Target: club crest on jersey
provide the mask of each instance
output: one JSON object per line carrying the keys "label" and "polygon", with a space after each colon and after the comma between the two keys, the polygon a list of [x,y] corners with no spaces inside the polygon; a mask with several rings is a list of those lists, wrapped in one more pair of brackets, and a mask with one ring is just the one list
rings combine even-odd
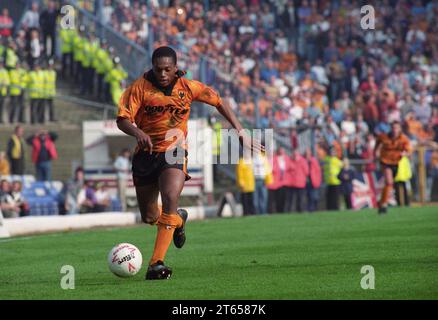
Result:
{"label": "club crest on jersey", "polygon": [[178,95],[182,101],[183,99],[184,101],[185,96],[185,92],[182,90],[178,90]]}

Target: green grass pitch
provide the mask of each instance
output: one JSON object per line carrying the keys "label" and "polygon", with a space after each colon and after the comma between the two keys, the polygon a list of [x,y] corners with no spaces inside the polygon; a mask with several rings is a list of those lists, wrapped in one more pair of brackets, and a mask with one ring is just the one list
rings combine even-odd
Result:
{"label": "green grass pitch", "polygon": [[[187,225],[187,241],[183,249],[175,249],[172,244],[165,262],[172,267],[174,272],[172,279],[167,281],[144,281],[145,267],[151,254],[156,232],[155,228],[146,225],[127,228],[103,229],[0,240],[0,299],[383,299],[438,299],[438,207],[422,207],[420,208],[391,209],[386,216],[378,216],[375,210],[365,210],[357,212],[329,212],[309,214],[290,214],[220,219],[191,222]],[[107,255],[112,246],[121,242],[128,242],[140,247],[144,260],[144,269],[134,277],[127,279],[118,278],[109,272],[106,260]],[[60,285],[61,277],[60,269],[64,265],[72,265],[75,269],[75,290],[63,290]],[[363,275],[360,271],[363,265],[372,265],[375,271],[375,290],[363,290],[360,285]]]}

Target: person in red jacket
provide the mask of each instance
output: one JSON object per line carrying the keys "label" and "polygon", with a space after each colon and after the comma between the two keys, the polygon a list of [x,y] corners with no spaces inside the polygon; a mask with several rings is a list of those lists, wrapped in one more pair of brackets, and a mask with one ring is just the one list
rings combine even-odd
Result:
{"label": "person in red jacket", "polygon": [[57,139],[58,135],[53,132],[49,132],[45,130],[40,130],[32,136],[28,137],[26,140],[27,143],[32,146],[32,161],[35,165],[36,173],[36,177],[37,181],[52,181],[51,172],[52,160],[56,160],[58,156],[56,148],[54,141]]}
{"label": "person in red jacket", "polygon": [[286,180],[287,192],[287,198],[286,211],[293,211],[293,203],[295,198],[296,204],[296,210],[301,213],[304,207],[303,202],[306,192],[306,186],[307,178],[309,174],[309,168],[308,164],[306,160],[300,153],[296,148],[292,153],[288,173]]}
{"label": "person in red jacket", "polygon": [[307,179],[307,184],[306,188],[307,192],[307,209],[310,213],[318,209],[318,203],[320,196],[320,188],[322,181],[322,174],[321,167],[317,158],[313,156],[310,148],[306,148],[306,160],[308,164],[309,168],[309,175]]}
{"label": "person in red jacket", "polygon": [[286,195],[286,191],[287,189],[286,184],[287,180],[286,180],[289,168],[289,163],[290,159],[283,148],[279,147],[273,157],[272,166],[273,182],[267,186],[268,190],[268,213],[285,213]]}

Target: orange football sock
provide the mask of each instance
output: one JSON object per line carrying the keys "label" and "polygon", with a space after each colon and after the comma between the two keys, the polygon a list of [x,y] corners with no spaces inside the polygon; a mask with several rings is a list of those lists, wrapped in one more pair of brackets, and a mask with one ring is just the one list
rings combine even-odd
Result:
{"label": "orange football sock", "polygon": [[390,194],[391,194],[393,186],[391,185],[385,185],[383,189],[382,194],[380,201],[380,206],[386,206],[388,202]]}
{"label": "orange football sock", "polygon": [[159,205],[157,206],[159,211],[159,216],[157,220],[153,223],[150,225],[157,225],[161,216],[162,212],[162,206]]}
{"label": "orange football sock", "polygon": [[181,217],[177,214],[169,214],[163,212],[160,217],[158,221],[157,228],[157,235],[153,255],[150,261],[150,265],[155,263],[160,260],[160,261],[164,261],[164,259],[173,237],[174,230],[182,225],[183,222]]}

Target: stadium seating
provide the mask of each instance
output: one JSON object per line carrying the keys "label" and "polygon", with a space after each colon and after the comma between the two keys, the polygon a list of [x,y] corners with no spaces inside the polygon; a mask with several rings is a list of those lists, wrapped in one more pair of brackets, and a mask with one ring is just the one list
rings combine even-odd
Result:
{"label": "stadium seating", "polygon": [[27,201],[29,205],[30,211],[30,215],[38,216],[41,215],[55,215],[59,214],[59,203],[62,198],[61,193],[60,184],[62,187],[62,182],[59,181],[55,182],[45,182],[38,181],[31,183],[30,187],[23,188],[23,196]]}

